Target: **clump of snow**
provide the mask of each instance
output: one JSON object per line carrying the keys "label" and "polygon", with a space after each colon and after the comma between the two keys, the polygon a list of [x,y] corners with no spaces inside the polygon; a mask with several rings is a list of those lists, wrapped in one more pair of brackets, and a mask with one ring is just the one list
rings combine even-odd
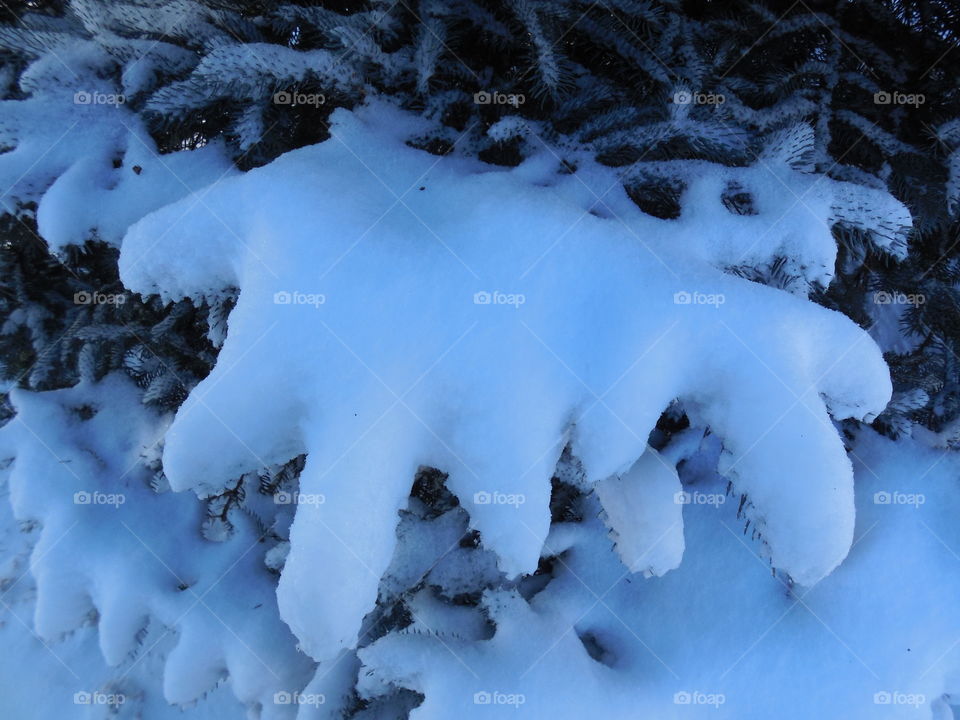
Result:
{"label": "clump of snow", "polygon": [[811,279],[827,281],[836,252],[828,226],[832,194],[784,161],[772,170],[780,181],[810,196],[809,207],[778,215],[790,201],[764,192],[775,158],[752,170],[759,199],[757,215],[733,215],[721,203],[728,169],[703,168],[676,222],[652,219],[633,206],[610,171],[579,157],[572,175],[547,150],[512,171],[457,157],[439,159],[404,146],[417,122],[380,103],[355,112],[335,111],[330,141],[288,153],[264,168],[222,182],[149,215],[132,227],[122,244],[121,278],[133,290],[169,298],[215,296],[231,286],[241,290],[216,367],[183,404],[166,436],[163,465],[173,489],[213,493],[239,474],[307,452],[299,502],[279,589],[281,613],[309,654],[325,661],[353,646],[397,543],[395,528],[418,466],[439,467],[505,574],[511,577],[536,569],[549,527],[550,476],[568,442],[592,484],[627,470],[644,454],[649,433],[663,410],[678,397],[693,419],[723,438],[725,472],[749,501],[769,561],[809,587],[834,570],[849,551],[855,526],[851,466],[830,419],[874,417],[890,398],[889,372],[870,337],[840,314],[719,271],[741,256],[751,263],[788,253]]}
{"label": "clump of snow", "polygon": [[[37,586],[31,625],[41,643],[61,647],[65,638],[93,623],[106,667],[96,671],[102,677],[120,677],[120,693],[132,699],[145,693],[149,707],[194,704],[229,677],[234,695],[246,705],[263,704],[263,718],[291,718],[293,709],[273,703],[274,693],[304,687],[314,664],[295,649],[295,640],[276,614],[275,588],[264,567],[259,532],[252,521],[227,542],[211,543],[201,539],[202,505],[190,496],[168,492],[157,494],[148,485],[149,473],[142,460],[161,438],[167,423],[142,405],[136,385],[116,373],[98,384],[83,383],[68,389],[39,393],[15,389],[9,394],[18,415],[0,430],[0,456],[8,463],[5,474],[15,519],[41,527],[30,555],[29,572]],[[56,700],[66,706],[74,692],[92,692],[96,687],[80,684],[81,670],[68,667],[66,692]],[[154,668],[145,678],[139,671],[143,661]],[[163,675],[162,689],[149,682]],[[75,659],[71,642],[67,654]]]}
{"label": "clump of snow", "polygon": [[[699,427],[677,435],[660,454],[671,463],[681,454],[685,459],[679,474],[691,501],[684,505],[687,548],[682,566],[662,577],[642,578],[629,572],[612,549],[595,495],[587,498],[583,522],[555,523],[545,550],[558,555],[543,589],[527,600],[510,590],[489,590],[477,608],[438,602],[432,588],[422,588],[407,599],[414,622],[364,647],[318,664],[312,676],[264,655],[284,690],[246,702],[249,718],[334,718],[352,706],[355,682],[370,710],[356,715],[367,720],[402,687],[424,694],[411,719],[553,717],[565,720],[599,712],[612,720],[771,717],[793,720],[840,716],[854,720],[948,718],[956,699],[960,610],[942,598],[958,594],[957,458],[906,439],[895,443],[866,430],[855,441],[857,500],[856,542],[846,562],[813,588],[792,587],[782,574],[772,575],[736,517],[737,502],[700,502],[725,496],[725,480],[714,472],[716,452]],[[149,622],[133,654],[114,668],[99,660],[98,629],[87,623],[61,639],[39,639],[28,627],[35,585],[24,565],[33,536],[46,532],[52,537],[32,553],[43,583],[75,566],[105,582],[112,565],[122,591],[137,599],[153,572],[149,556],[125,546],[112,556],[100,555],[107,542],[122,543],[109,513],[119,513],[152,544],[160,536],[147,510],[130,517],[132,502],[147,506],[144,499],[64,517],[63,495],[74,491],[65,466],[75,465],[87,482],[104,482],[103,491],[119,489],[109,474],[85,475],[84,452],[54,444],[62,474],[48,475],[38,439],[11,467],[19,496],[38,490],[31,507],[51,506],[44,527],[18,532],[7,502],[0,505],[3,545],[13,559],[16,582],[4,585],[0,685],[4,709],[18,717],[112,717],[112,706],[76,704],[75,694],[124,697],[116,717],[233,719],[245,710],[223,687],[211,690],[192,707],[169,706],[160,690],[165,661],[179,638],[160,622]],[[243,562],[226,576],[230,591],[203,596],[213,613],[234,605],[240,614],[223,617],[248,642],[248,628],[268,623],[254,565]],[[163,494],[161,519],[173,537],[157,552],[177,570],[194,553],[166,554],[197,531],[189,496]],[[144,414],[132,391],[129,406],[108,401],[99,410],[115,432],[118,411],[129,421]],[[53,393],[61,406],[88,401],[94,388]],[[248,549],[237,545],[223,564],[205,569],[219,575]],[[4,457],[25,429],[3,429]],[[91,544],[96,527],[107,520],[102,545]],[[397,552],[424,539],[420,534],[402,538]],[[92,449],[103,453],[103,429],[92,426],[90,433],[102,442]],[[22,393],[19,408],[28,408],[36,396]],[[454,515],[429,520],[449,529]],[[177,661],[202,663],[205,652]],[[125,428],[137,436],[140,426],[130,421]],[[261,664],[258,675],[274,678]],[[272,617],[271,632],[283,629]]]}
{"label": "clump of snow", "polygon": [[684,546],[682,508],[686,498],[675,469],[652,448],[648,448],[627,473],[597,482],[596,491],[616,543],[617,551],[625,566],[633,572],[643,571],[646,576],[659,576],[679,566],[683,555]]}
{"label": "clump of snow", "polygon": [[[397,631],[361,649],[360,694],[376,699],[399,686],[424,694],[424,702],[411,713],[411,719],[518,717],[580,718],[599,714],[611,720],[709,718],[717,719],[843,717],[855,720],[949,718],[957,697],[960,609],[943,599],[960,591],[956,554],[960,537],[955,518],[960,506],[956,491],[957,459],[908,440],[894,443],[867,430],[856,441],[857,541],[843,565],[812,588],[793,585],[778,572],[775,576],[742,529],[735,501],[685,503],[687,551],[681,566],[662,577],[639,579],[612,553],[595,500],[584,522],[554,525],[564,543],[550,543],[552,551],[563,550],[546,587],[528,602],[506,590],[487,592],[483,603],[495,627],[492,638],[476,640],[455,637],[438,623],[431,632]],[[725,480],[698,463],[686,463],[681,473],[685,491],[695,498],[725,498]]]}
{"label": "clump of snow", "polygon": [[[238,174],[220,141],[191,151],[185,150],[161,156],[138,115],[127,108],[130,98],[120,89],[103,80],[99,71],[113,62],[110,55],[91,42],[35,61],[21,76],[21,89],[32,95],[24,100],[0,100],[0,145],[9,150],[0,156],[0,202],[7,212],[21,212],[24,205],[36,202],[38,231],[54,252],[69,244],[81,244],[92,235],[108,243],[118,244],[129,226],[149,212],[196,192],[224,177]],[[203,203],[202,193],[193,195],[193,202]],[[69,60],[72,69],[65,73],[64,62]]]}

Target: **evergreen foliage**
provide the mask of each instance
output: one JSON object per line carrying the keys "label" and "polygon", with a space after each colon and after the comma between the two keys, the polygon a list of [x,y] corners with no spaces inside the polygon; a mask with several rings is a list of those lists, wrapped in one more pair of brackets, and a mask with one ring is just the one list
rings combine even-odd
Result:
{"label": "evergreen foliage", "polygon": [[[55,84],[76,92],[62,68],[80,63],[126,99],[126,107],[144,119],[161,153],[201,146],[222,138],[240,169],[264,164],[285,151],[327,138],[327,117],[334,107],[355,105],[370,93],[386,94],[434,121],[432,131],[409,142],[434,153],[467,152],[493,163],[515,164],[542,146],[591,148],[601,161],[617,167],[629,195],[648,213],[668,218],[679,214],[679,200],[699,162],[747,165],[773,144],[797,168],[868,187],[889,189],[911,209],[912,230],[881,214],[865,225],[863,207],[835,207],[834,231],[841,248],[836,278],[828,289],[798,284],[782,266],[729,268],[748,278],[814,296],[865,325],[872,321],[865,308],[876,291],[924,297],[900,318],[913,349],[889,357],[900,394],[922,389],[929,401],[908,411],[909,419],[941,431],[960,411],[955,372],[960,335],[956,278],[960,172],[960,102],[956,85],[958,11],[948,3],[865,0],[850,3],[680,2],[675,0],[557,1],[430,0],[419,3],[231,3],[185,0],[174,3],[79,0],[10,7],[0,33],[6,98],[18,102]],[[8,357],[32,358],[23,343],[31,331],[34,346],[47,338],[36,313],[55,315],[56,292],[34,298],[46,306],[7,326]],[[118,351],[91,360],[92,351],[50,354],[30,373],[37,383],[55,370],[65,378],[76,377],[81,356],[87,369],[120,366]],[[4,273],[4,293],[22,299],[24,278],[43,279],[57,264],[35,248],[16,250],[21,273]],[[10,217],[29,218],[33,186],[26,180],[8,192],[19,204]],[[750,214],[751,194],[733,186],[723,199],[731,213]],[[38,243],[26,230],[6,233],[8,250]],[[156,370],[146,370],[136,351],[126,365],[140,381]],[[175,397],[175,382],[168,379],[149,396]],[[7,128],[7,146],[24,142],[23,129]],[[92,330],[101,349],[119,330]],[[187,310],[165,311],[179,317],[166,323],[188,325]],[[188,383],[203,369],[182,367]]]}
{"label": "evergreen foliage", "polygon": [[[886,354],[894,380],[894,399],[874,425],[890,436],[913,433],[942,448],[960,444],[960,48],[960,9],[947,0],[876,0],[788,2],[784,0],[426,0],[412,1],[40,0],[1,6],[0,18],[0,166],[41,132],[30,104],[95,91],[124,97],[109,120],[134,133],[144,128],[161,156],[222,145],[239,171],[265,165],[290,150],[327,140],[331,111],[382,95],[430,121],[430,130],[408,139],[409,145],[437,155],[460,153],[509,167],[548,147],[571,173],[584,149],[616,170],[627,195],[647,214],[668,219],[680,216],[684,197],[708,163],[739,169],[768,164],[851,184],[837,196],[830,219],[839,250],[832,283],[817,283],[783,256],[761,266],[741,261],[725,268],[731,274],[811,298],[868,328],[894,313],[901,341]],[[81,245],[56,247],[39,233],[38,202],[71,165],[42,155],[0,189],[0,374],[9,387],[52,391],[122,370],[142,389],[142,402],[162,412],[175,410],[214,364],[236,294],[214,302],[166,301],[127,292],[118,279],[116,242],[95,228]],[[391,633],[430,633],[414,612],[438,599],[454,607],[481,640],[493,634],[483,593],[515,589],[529,601],[548,583],[563,554],[541,558],[540,569],[512,584],[504,578],[439,469],[422,467],[412,482],[409,507],[401,513],[398,555],[428,547],[420,572],[408,578],[394,567],[381,579],[376,610],[365,619],[361,648]],[[269,545],[266,567],[279,574],[289,548],[289,511],[275,498],[297,494],[304,455],[241,477],[205,502],[197,528],[206,540],[224,542],[241,526]],[[598,511],[583,488],[583,472],[568,446],[552,480],[551,521],[579,526]],[[675,403],[663,416],[649,444],[660,451],[692,430],[682,407]],[[390,704],[395,713],[410,712],[424,697],[398,687],[393,697],[362,701],[353,689],[351,718]],[[751,187],[732,178],[720,197],[728,212],[749,217],[758,213]],[[729,485],[744,537],[764,541],[752,500]],[[102,139],[112,178],[142,169],[125,161],[128,149],[112,136]],[[910,208],[912,223],[879,199],[885,189]],[[169,489],[158,459],[147,463],[155,492]],[[75,118],[51,117],[43,132],[64,133]],[[592,634],[580,639],[598,659],[604,652]],[[595,211],[604,211],[604,188],[591,188]],[[459,629],[436,633],[454,643],[462,640]],[[914,298],[904,305],[877,298]],[[474,571],[467,581],[451,567]]]}

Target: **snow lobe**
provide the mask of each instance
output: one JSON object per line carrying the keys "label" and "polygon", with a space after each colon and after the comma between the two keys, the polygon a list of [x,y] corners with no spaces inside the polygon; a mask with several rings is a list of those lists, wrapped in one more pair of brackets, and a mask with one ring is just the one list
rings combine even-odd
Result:
{"label": "snow lobe", "polygon": [[[102,79],[97,69],[113,63],[108,53],[90,46],[39,60],[21,77],[21,89],[32,96],[24,100],[0,100],[0,142],[12,149],[0,155],[0,184],[4,189],[0,202],[7,212],[23,212],[22,206],[35,201],[38,230],[52,251],[60,251],[70,244],[82,245],[91,235],[110,244],[119,244],[129,226],[148,213],[193,193],[192,202],[203,203],[202,189],[224,177],[238,174],[220,141],[197,149],[161,155],[138,115],[125,107],[130,99]],[[65,57],[82,74],[62,79],[64,61]]]}
{"label": "snow lobe", "polygon": [[[116,672],[102,672],[134,704],[162,671],[163,697],[148,693],[152,710],[144,710],[142,717],[161,717],[157,705],[186,705],[200,700],[229,676],[234,694],[243,702],[264,706],[263,720],[291,717],[286,708],[273,703],[274,694],[307,684],[311,663],[294,649],[294,638],[276,615],[250,610],[273,605],[274,584],[262,569],[256,530],[240,528],[231,542],[207,543],[196,530],[202,519],[202,505],[185,495],[151,490],[142,460],[160,438],[164,424],[142,404],[135,384],[116,373],[96,384],[83,382],[71,388],[39,393],[16,389],[9,394],[18,414],[0,430],[0,451],[14,516],[23,523],[39,525],[42,533],[30,557],[30,572],[37,586],[33,625],[44,647],[95,621],[101,656]],[[165,660],[142,677],[154,649]],[[57,688],[57,701],[68,700],[79,687]],[[80,681],[68,667],[68,680]],[[76,667],[91,663],[89,656]]]}
{"label": "snow lobe", "polygon": [[[666,476],[607,478],[629,470],[646,451],[648,435],[663,410],[678,397],[694,422],[707,425],[723,439],[725,474],[749,500],[770,561],[802,584],[814,584],[841,563],[852,541],[854,512],[850,462],[830,420],[879,414],[891,395],[888,371],[870,337],[841,315],[799,298],[719,271],[743,248],[755,263],[793,249],[812,283],[828,278],[836,252],[829,230],[831,180],[825,178],[809,208],[783,224],[762,204],[755,215],[733,216],[718,199],[725,186],[705,170],[679,220],[649,218],[634,207],[609,171],[578,155],[576,174],[562,173],[558,159],[546,152],[510,170],[455,157],[437,158],[403,145],[416,122],[382,104],[353,113],[337,110],[329,141],[288,153],[269,165],[205,189],[202,204],[189,197],[143,218],[124,237],[120,275],[131,290],[173,297],[214,295],[231,286],[242,289],[216,368],[185,401],[165,438],[164,469],[174,489],[213,492],[241,473],[308,453],[288,556],[278,589],[281,613],[309,654],[324,660],[355,644],[362,619],[376,602],[378,583],[393,556],[398,518],[417,468],[426,464],[449,473],[448,483],[508,577],[535,570],[550,523],[550,476],[568,442],[602,496],[630,499],[606,512],[629,566],[661,573],[676,565],[682,546],[674,530],[660,553],[642,560],[642,545],[677,508]],[[799,194],[811,179],[773,156],[762,161]],[[631,505],[644,523],[629,531],[622,513]],[[764,175],[750,167],[742,179],[749,191]]]}
{"label": "snow lobe", "polygon": [[613,476],[598,483],[596,489],[623,564],[633,572],[643,571],[646,576],[659,576],[679,566],[684,552],[683,522],[681,508],[687,499],[675,469],[652,448],[648,448],[628,472],[621,476]]}
{"label": "snow lobe", "polygon": [[[392,632],[357,651],[362,664],[357,691],[365,698],[389,697],[397,685],[424,694],[423,703],[409,715],[415,720],[602,717],[606,720],[725,720],[839,718],[858,720],[909,720],[950,718],[958,686],[954,643],[960,632],[960,607],[942,600],[960,592],[953,549],[960,540],[956,491],[957,459],[909,440],[893,442],[865,429],[855,438],[858,540],[844,563],[814,588],[792,586],[758,559],[735,519],[737,503],[723,494],[726,482],[696,450],[679,471],[691,498],[684,506],[686,551],[680,568],[642,583],[630,577],[606,538],[596,494],[585,497],[582,521],[555,523],[546,547],[551,556],[562,551],[544,588],[530,598],[499,590],[486,593],[482,606],[497,626],[492,637],[481,642],[464,641],[461,623],[430,622]],[[700,451],[708,457],[715,437],[709,434]],[[890,499],[896,489],[902,502]]]}

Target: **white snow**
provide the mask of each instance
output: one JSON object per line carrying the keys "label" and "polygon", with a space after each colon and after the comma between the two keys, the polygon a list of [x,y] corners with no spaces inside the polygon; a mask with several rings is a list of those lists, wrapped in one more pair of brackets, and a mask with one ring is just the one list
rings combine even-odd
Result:
{"label": "white snow", "polygon": [[[630,573],[610,550],[600,519],[565,527],[572,541],[560,556],[552,581],[528,603],[512,594],[488,595],[497,632],[487,641],[462,641],[436,626],[433,634],[396,632],[361,650],[361,690],[373,697],[395,683],[426,695],[411,719],[529,717],[636,719],[850,718],[855,720],[949,718],[957,697],[960,611],[949,599],[960,590],[956,489],[957,459],[907,441],[895,444],[866,430],[857,441],[857,541],[845,563],[813,588],[790,586],[781,575],[773,576],[736,517],[736,502],[685,504],[687,551],[679,568],[660,578],[641,579]],[[687,491],[724,495],[724,480],[715,475],[682,472]],[[588,653],[589,637],[601,648],[599,660]]]}
{"label": "white snow", "polygon": [[[148,488],[142,458],[160,439],[166,424],[142,406],[135,385],[115,374],[96,385],[84,383],[69,389],[42,393],[10,392],[18,415],[0,430],[0,458],[12,459],[6,480],[14,516],[22,523],[36,523],[42,529],[30,555],[29,572],[37,587],[31,626],[41,644],[61,649],[67,638],[68,671],[58,682],[56,702],[70,705],[73,692],[92,692],[100,686],[81,684],[80,672],[87,672],[76,643],[98,641],[105,665],[117,667],[115,674],[101,667],[83,677],[120,677],[115,691],[133,700],[146,694],[149,706],[184,705],[199,701],[229,675],[235,696],[245,703],[263,703],[265,718],[292,717],[290,708],[274,705],[273,693],[306,685],[313,663],[296,651],[293,637],[276,615],[273,584],[267,576],[255,527],[246,527],[229,542],[213,544],[201,539],[202,506],[193,497],[166,492],[158,495]],[[165,657],[163,666],[143,675],[141,661],[152,666]],[[88,421],[79,417],[81,407],[96,411]],[[86,627],[97,624],[95,639]],[[83,640],[69,637],[80,630]],[[152,685],[162,676],[162,688]]]}
{"label": "white snow", "polygon": [[[69,244],[80,244],[92,234],[107,243],[118,244],[129,226],[147,213],[196,192],[226,176],[238,174],[219,141],[193,151],[181,151],[160,156],[141,119],[125,107],[130,98],[98,77],[97,67],[110,62],[108,54],[90,45],[62,56],[72,64],[73,72],[66,72],[61,56],[47,55],[30,66],[21,79],[22,88],[33,95],[26,100],[0,100],[0,144],[13,149],[0,155],[0,202],[8,212],[20,212],[19,205],[36,201],[38,230],[53,252]],[[202,203],[202,193],[192,200]]]}
{"label": "white snow", "polygon": [[683,555],[684,546],[682,508],[690,500],[681,485],[675,469],[652,448],[648,448],[624,476],[614,476],[597,483],[596,491],[621,560],[632,572],[643,571],[646,576],[659,576],[679,566]]}
{"label": "white snow", "polygon": [[[854,539],[852,468],[830,419],[875,417],[890,398],[889,374],[872,339],[843,316],[782,292],[724,274],[715,267],[789,253],[812,282],[829,279],[835,250],[828,223],[833,202],[829,180],[780,221],[785,193],[764,193],[775,158],[752,170],[760,214],[735,217],[719,202],[727,170],[701,170],[677,222],[652,219],[633,207],[610,171],[579,157],[577,174],[561,174],[559,160],[547,151],[511,171],[456,157],[440,159],[402,145],[415,122],[382,103],[352,113],[336,111],[330,141],[288,153],[264,168],[228,179],[145,217],[124,238],[120,264],[123,281],[133,290],[171,298],[212,296],[233,285],[242,289],[217,366],[186,400],[166,435],[163,465],[174,490],[215,491],[240,473],[309,453],[299,490],[325,501],[298,505],[279,589],[280,612],[310,656],[327,661],[353,645],[395,548],[397,519],[419,465],[439,467],[508,577],[535,570],[549,528],[550,475],[567,440],[593,483],[625,471],[642,455],[655,420],[675,397],[724,441],[723,472],[747,495],[770,562],[803,585],[813,586],[841,563]],[[783,163],[771,172],[799,194],[816,181]]]}
{"label": "white snow", "polygon": [[[957,695],[960,611],[945,599],[958,593],[957,458],[907,440],[894,443],[863,430],[856,443],[857,541],[845,563],[813,588],[790,587],[781,573],[774,577],[736,518],[736,502],[684,504],[687,548],[682,565],[661,578],[633,575],[612,550],[596,501],[582,523],[555,524],[546,552],[560,554],[549,583],[527,603],[509,590],[486,593],[493,635],[478,609],[440,603],[425,589],[409,600],[416,623],[360,650],[360,661],[350,652],[317,666],[311,681],[300,665],[278,662],[254,641],[260,627],[268,639],[283,630],[269,615],[270,586],[259,582],[255,566],[242,562],[226,576],[227,591],[203,596],[211,610],[237,609],[223,620],[269,663],[269,671],[248,652],[234,663],[251,667],[229,679],[232,691],[248,699],[250,683],[273,682],[305,702],[283,705],[263,696],[262,717],[332,717],[346,703],[360,663],[360,690],[372,700],[400,685],[425,693],[413,720],[502,717],[643,718],[845,717],[853,720],[947,718]],[[37,638],[27,627],[33,592],[47,593],[58,575],[77,568],[91,591],[122,575],[116,591],[134,603],[147,594],[158,609],[190,594],[175,591],[175,578],[113,519],[144,531],[156,553],[180,574],[187,568],[213,580],[249,548],[212,545],[200,545],[190,496],[169,494],[137,499],[142,479],[102,486],[132,494],[120,507],[73,506],[71,493],[91,479],[92,451],[109,464],[133,462],[125,447],[144,429],[133,421],[144,413],[131,389],[114,379],[106,385],[54,393],[55,402],[22,393],[17,403],[31,427],[79,432],[95,442],[52,444],[49,452],[16,420],[1,433],[5,457],[15,442],[18,458],[4,476],[15,497],[34,495],[34,501],[17,500],[21,520],[28,506],[43,516],[43,543],[32,550],[35,571],[4,587],[0,689],[4,710],[16,717],[106,717],[108,707],[75,705],[75,693],[123,694],[120,717],[172,718],[185,716],[163,696],[161,676],[183,693],[211,666],[207,654],[231,636],[204,610],[201,624],[207,640],[175,652],[179,634],[152,620],[137,650],[114,669],[98,659],[97,636],[124,634],[104,625],[114,610],[102,610],[98,628],[84,622],[63,637]],[[680,475],[687,494],[723,495],[725,480],[709,470],[709,450],[701,464],[687,447]],[[201,698],[186,714],[211,720],[242,717],[243,707],[220,687]],[[2,543],[12,558],[24,558],[32,539],[17,529],[4,502]],[[68,408],[89,400],[93,392],[104,402],[88,433],[81,422],[67,426]],[[453,539],[462,528],[444,515],[438,520]],[[125,429],[112,444],[100,425]],[[170,532],[170,544],[154,544],[165,536],[151,524],[162,523]],[[430,546],[420,535],[409,540],[421,550]],[[271,640],[292,650],[293,638]],[[189,538],[190,552],[172,552]],[[62,596],[65,604],[73,593],[68,583]],[[693,429],[679,441],[688,446]],[[437,555],[448,548],[435,542]]]}

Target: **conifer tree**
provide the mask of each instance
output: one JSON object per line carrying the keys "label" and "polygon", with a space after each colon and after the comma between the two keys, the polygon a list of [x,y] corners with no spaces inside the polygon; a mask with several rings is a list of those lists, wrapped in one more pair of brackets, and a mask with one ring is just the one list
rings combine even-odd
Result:
{"label": "conifer tree", "polygon": [[[332,139],[331,113],[383,97],[422,121],[405,144],[440,158],[457,154],[507,169],[548,151],[568,176],[584,156],[614,171],[627,196],[644,214],[667,221],[679,219],[706,174],[723,167],[722,206],[734,216],[753,217],[763,212],[754,172],[776,187],[784,171],[835,189],[827,223],[838,248],[835,268],[816,268],[779,249],[718,261],[723,271],[837,309],[881,340],[893,379],[894,399],[873,426],[892,437],[912,435],[937,448],[960,444],[960,88],[960,11],[948,0],[730,0],[440,0],[400,1],[51,0],[3,6],[0,22],[0,373],[6,382],[1,421],[15,416],[7,394],[77,391],[120,372],[135,383],[143,411],[165,423],[215,365],[239,291],[185,298],[132,293],[121,284],[117,263],[125,230],[152,213],[217,183],[271,163],[285,153]],[[425,635],[450,644],[489,641],[503,607],[536,597],[570,557],[545,549],[537,571],[508,579],[450,487],[446,469],[421,466],[396,530],[397,549],[378,585],[376,607],[364,618],[356,647],[371,658],[399,637]],[[261,547],[270,597],[291,547],[290,526],[307,457],[299,453],[204,492],[190,511],[198,535],[212,547],[238,540]],[[552,526],[585,527],[598,517],[612,527],[614,546],[626,565],[631,559],[631,535],[609,506],[636,499],[608,484],[608,512],[586,488],[584,469],[567,444],[552,479],[549,507]],[[666,409],[650,439],[650,463],[719,464],[721,441],[678,402]],[[384,681],[375,700],[360,691],[384,666],[361,673],[355,647],[338,700],[346,717],[406,717],[425,697],[401,682]],[[731,480],[727,487],[749,540],[765,544],[764,519],[750,496]],[[324,675],[284,636],[283,658],[299,689],[324,687]],[[198,697],[220,681],[220,658],[193,652],[179,676],[197,675]],[[141,452],[137,466],[158,498],[171,489],[159,460],[160,443]],[[229,642],[206,627],[182,646],[209,649]],[[604,641],[578,629],[579,640],[597,663],[607,656]],[[608,212],[605,197],[591,190],[590,213]],[[791,204],[801,212],[808,198],[782,186]],[[75,410],[85,422],[98,410],[84,405]],[[190,159],[201,156],[213,159],[195,171]],[[434,625],[421,619],[439,606]],[[139,643],[151,628],[135,627]]]}

